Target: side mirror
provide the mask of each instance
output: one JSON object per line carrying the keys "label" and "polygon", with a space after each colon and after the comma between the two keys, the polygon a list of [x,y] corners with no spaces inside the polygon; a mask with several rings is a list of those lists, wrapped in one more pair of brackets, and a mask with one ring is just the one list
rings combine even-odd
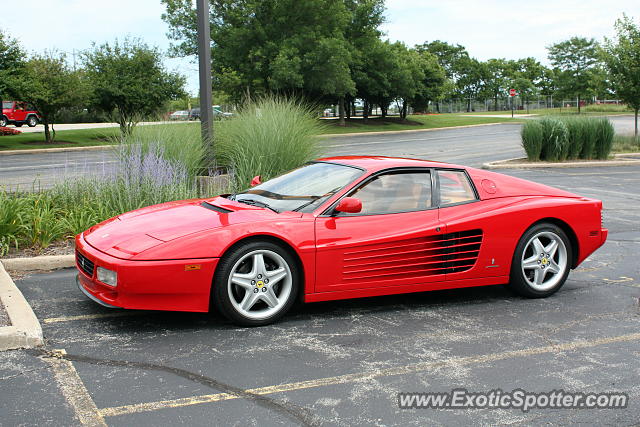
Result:
{"label": "side mirror", "polygon": [[251,180],[250,186],[253,187],[262,183],[261,179],[262,178],[258,175]]}
{"label": "side mirror", "polygon": [[362,203],[360,199],[352,197],[344,197],[338,204],[335,208],[335,211],[339,212],[350,213],[357,213],[361,212],[362,208]]}

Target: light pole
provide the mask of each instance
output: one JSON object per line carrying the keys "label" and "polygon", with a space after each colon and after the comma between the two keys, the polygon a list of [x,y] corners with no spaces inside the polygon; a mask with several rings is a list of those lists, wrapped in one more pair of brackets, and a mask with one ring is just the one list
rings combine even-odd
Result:
{"label": "light pole", "polygon": [[203,141],[207,155],[207,160],[211,160],[213,152],[213,123],[212,100],[211,59],[211,42],[210,38],[209,5],[208,0],[196,0],[197,16],[198,50],[199,65],[200,109],[201,131]]}

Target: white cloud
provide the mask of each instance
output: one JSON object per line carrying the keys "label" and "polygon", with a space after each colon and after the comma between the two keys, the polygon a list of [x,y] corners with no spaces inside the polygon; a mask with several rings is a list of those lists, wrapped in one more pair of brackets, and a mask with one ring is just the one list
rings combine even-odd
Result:
{"label": "white cloud", "polygon": [[532,56],[546,63],[546,46],[576,35],[595,38],[600,41],[603,36],[612,36],[614,21],[621,17],[623,12],[636,18],[640,18],[640,3],[636,0],[543,0],[523,2],[499,0],[470,1],[466,0],[433,1],[397,0],[387,0],[387,21],[383,27],[391,41],[400,40],[411,46],[415,44],[438,39],[465,46],[472,56],[484,60],[494,57],[504,57],[512,59]]}

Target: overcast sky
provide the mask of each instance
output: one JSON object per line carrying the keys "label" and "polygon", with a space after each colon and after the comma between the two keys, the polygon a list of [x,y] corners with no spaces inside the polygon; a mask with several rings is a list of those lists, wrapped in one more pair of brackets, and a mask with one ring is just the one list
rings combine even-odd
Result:
{"label": "overcast sky", "polygon": [[[613,34],[613,23],[625,12],[638,22],[640,18],[640,0],[544,0],[522,1],[492,0],[475,1],[467,0],[387,0],[386,22],[382,28],[392,41],[400,40],[410,46],[437,39],[465,46],[471,55],[483,61],[496,56],[511,59],[532,56],[546,64],[546,46],[576,35],[600,39]],[[4,8],[0,16],[0,28],[19,39],[26,50],[42,52],[46,49],[56,49],[67,52],[71,60],[74,53],[90,47],[92,41],[100,43],[129,35],[143,38],[147,43],[166,49],[170,46],[166,34],[168,26],[160,19],[164,9],[159,0],[121,0],[99,1],[75,0],[31,0],[25,10]],[[197,66],[186,60],[167,60],[167,67],[180,71],[188,77],[189,91],[197,92]]]}

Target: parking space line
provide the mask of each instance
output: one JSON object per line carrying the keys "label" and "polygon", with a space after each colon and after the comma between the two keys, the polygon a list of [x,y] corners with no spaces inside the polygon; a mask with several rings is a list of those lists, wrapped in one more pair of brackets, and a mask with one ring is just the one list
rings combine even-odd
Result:
{"label": "parking space line", "polygon": [[115,312],[113,313],[107,313],[93,314],[83,315],[69,316],[65,316],[50,318],[43,319],[42,322],[46,324],[84,320],[94,319],[109,318],[123,317],[138,316],[144,313],[132,312]]}
{"label": "parking space line", "polygon": [[[257,388],[245,390],[249,393],[261,395],[350,383],[373,378],[402,375],[421,372],[443,367],[476,364],[491,362],[512,358],[575,350],[594,347],[607,344],[640,340],[640,333],[633,333],[614,337],[610,337],[593,340],[583,340],[560,344],[487,354],[479,356],[461,357],[453,357],[442,360],[425,362],[390,368],[384,368],[337,376]],[[217,393],[176,399],[126,405],[99,409],[99,414],[104,417],[116,416],[146,412],[169,408],[176,408],[242,398],[237,395],[226,393]]]}
{"label": "parking space line", "polygon": [[[104,419],[88,392],[71,361],[65,360],[61,358],[52,357],[48,357],[43,359],[52,366],[56,380],[61,390],[64,397],[71,406],[80,422],[84,426],[94,426],[107,427]],[[56,350],[55,352],[62,354],[66,354],[65,350]]]}

